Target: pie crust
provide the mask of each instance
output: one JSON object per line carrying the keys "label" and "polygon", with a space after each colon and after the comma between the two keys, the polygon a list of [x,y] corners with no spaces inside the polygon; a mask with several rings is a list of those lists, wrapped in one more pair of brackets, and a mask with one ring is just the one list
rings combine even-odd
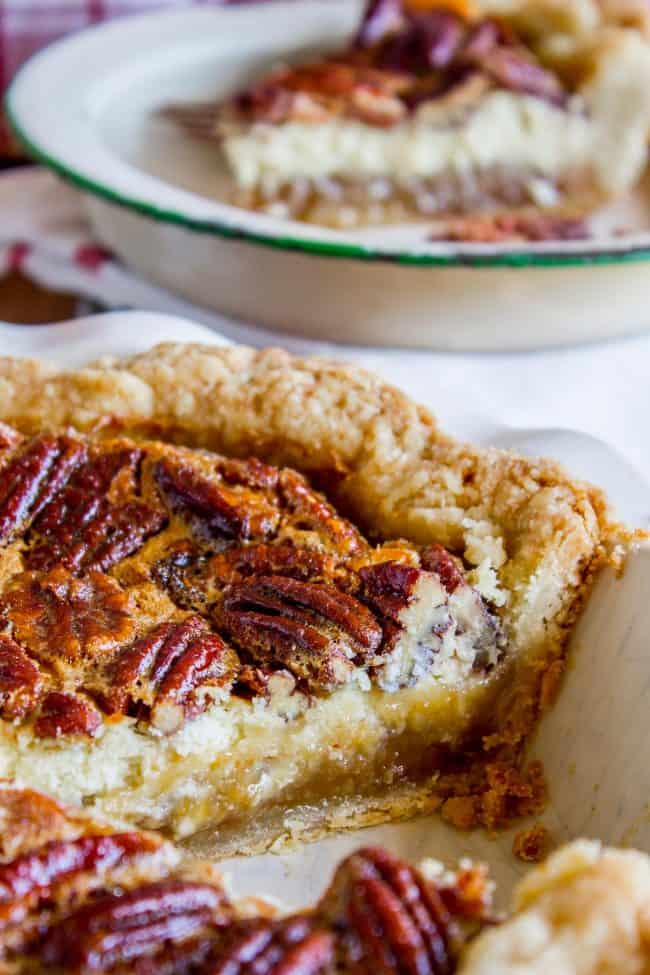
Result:
{"label": "pie crust", "polygon": [[[544,789],[539,768],[523,769],[522,746],[560,679],[568,635],[593,578],[619,537],[599,490],[571,480],[558,465],[457,443],[440,431],[430,413],[362,369],[320,359],[297,359],[281,351],[163,344],[140,356],[67,373],[31,360],[0,359],[0,418],[34,439],[17,444],[5,429],[4,464],[54,439],[60,457],[76,450],[136,454],[141,487],[133,488],[133,464],[95,491],[111,507],[109,535],[72,535],[30,495],[32,527],[18,526],[0,555],[0,598],[4,655],[15,662],[16,644],[45,673],[35,680],[35,705],[11,685],[0,703],[9,707],[0,737],[0,773],[117,817],[187,836],[201,832],[213,853],[260,850],[282,837],[318,835],[327,829],[383,821],[441,807],[443,816],[459,826],[498,825],[541,806]],[[279,476],[312,500],[325,520],[298,525],[293,507],[270,532],[273,546],[281,529],[318,558],[342,552],[353,577],[327,604],[314,602],[314,577],[280,569],[278,578],[232,579],[208,611],[190,604],[197,577],[200,603],[206,592],[205,575],[159,574],[181,544],[209,551],[210,572],[232,548],[195,492],[209,483],[237,495],[234,507],[250,527],[280,516],[272,504],[240,479],[251,466],[210,456],[205,449],[232,458],[259,457],[256,477],[271,464],[295,469]],[[143,670],[124,700],[125,672],[112,670],[119,704],[107,709],[99,667],[145,639],[170,647],[201,650],[208,696],[166,697],[162,709]],[[415,590],[406,599],[409,617],[391,615],[364,586],[364,565],[388,562],[412,573],[450,610],[456,637],[427,622],[426,658],[418,657],[423,641],[402,639],[414,624]],[[260,613],[284,618],[328,638],[325,668],[315,669],[283,644],[259,637]],[[238,665],[290,671],[292,682],[240,695]],[[97,474],[82,466],[62,507],[76,514]],[[441,584],[447,570],[429,560],[431,547],[452,553],[448,562],[461,580],[456,594]],[[194,471],[193,499],[168,480],[187,467]],[[98,541],[108,538],[123,560],[111,561]],[[68,712],[67,691],[87,705]],[[326,490],[331,507],[299,475]],[[170,644],[165,626],[185,626]],[[135,549],[118,549],[126,536],[138,540]],[[354,627],[340,615],[353,604]],[[56,692],[45,707],[43,692]]]}

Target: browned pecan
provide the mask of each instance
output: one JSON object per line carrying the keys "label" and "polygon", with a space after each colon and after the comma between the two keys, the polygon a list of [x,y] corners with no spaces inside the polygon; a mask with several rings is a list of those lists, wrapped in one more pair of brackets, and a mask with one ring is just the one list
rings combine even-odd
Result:
{"label": "browned pecan", "polygon": [[149,834],[138,832],[127,832],[108,835],[88,836],[62,841],[52,841],[37,849],[0,866],[0,905],[21,901],[34,895],[44,899],[49,896],[54,885],[76,874],[87,871],[101,872],[111,870],[125,862],[155,851],[160,845],[160,841]]}
{"label": "browned pecan", "polygon": [[98,570],[105,571],[113,565],[138,551],[147,539],[162,529],[166,522],[165,514],[138,500],[117,503],[111,500],[112,486],[127,483],[134,477],[143,453],[135,448],[123,448],[97,453],[76,469],[65,486],[47,504],[39,507],[42,514],[33,521],[38,540],[28,557],[29,567],[46,570],[59,562],[76,573]]}
{"label": "browned pecan", "polygon": [[372,47],[383,40],[388,36],[401,28],[404,22],[403,0],[370,0],[366,7],[363,18],[354,40],[354,46],[364,48]]}
{"label": "browned pecan", "polygon": [[244,485],[251,488],[262,490],[276,490],[279,472],[277,468],[267,464],[254,457],[242,460],[225,458],[219,461],[217,468],[226,483]]}
{"label": "browned pecan", "polygon": [[217,634],[211,633],[202,617],[192,616],[183,621],[160,624],[124,652],[114,666],[111,676],[112,690],[106,703],[108,711],[126,713],[139,703],[151,708],[151,722],[166,734],[178,730],[186,718],[197,714],[207,703],[196,694],[202,688],[230,686],[238,666],[237,656]]}
{"label": "browned pecan", "polygon": [[331,968],[335,957],[335,939],[332,932],[320,926],[309,916],[297,915],[280,921],[266,920],[244,921],[230,925],[202,969],[203,975],[315,975]]}
{"label": "browned pecan", "polygon": [[420,569],[412,565],[395,561],[389,561],[363,567],[358,571],[361,584],[361,598],[378,613],[384,621],[399,622],[400,615],[409,603],[422,573]]}
{"label": "browned pecan", "polygon": [[44,685],[42,676],[38,668],[19,645],[5,635],[0,635],[0,716],[5,720],[11,721],[24,716],[36,706]]}
{"label": "browned pecan", "polygon": [[293,515],[292,528],[313,532],[325,537],[323,541],[333,546],[339,555],[352,555],[367,549],[367,544],[356,528],[347,520],[340,517],[334,508],[327,502],[323,496],[312,490],[305,478],[293,470],[283,469],[280,475],[280,490],[285,503]]}
{"label": "browned pecan", "polygon": [[273,534],[279,522],[279,511],[263,494],[244,488],[228,487],[200,473],[187,464],[161,460],[154,467],[154,477],[165,499],[171,510],[190,517],[192,523],[201,533],[213,538],[240,539],[263,538]]}
{"label": "browned pecan", "polygon": [[86,456],[86,449],[83,444],[68,437],[43,436],[29,442],[4,469],[0,491],[0,541],[6,541],[19,531],[25,530],[65,485],[74,471],[82,464]]}
{"label": "browned pecan", "polygon": [[212,557],[205,568],[209,576],[223,586],[253,576],[266,575],[283,575],[307,581],[331,579],[335,573],[336,561],[332,556],[318,550],[307,548],[300,548],[290,543],[281,542],[273,545],[262,543],[255,545],[232,547]]}
{"label": "browned pecan", "polygon": [[358,851],[341,864],[316,913],[339,931],[340,960],[344,968],[362,972],[380,972],[386,975],[450,975],[454,970],[458,936],[456,924],[437,889],[412,867],[380,848],[367,848]]}
{"label": "browned pecan", "polygon": [[12,580],[4,596],[6,613],[14,628],[14,636],[38,659],[47,661],[59,670],[67,664],[102,658],[132,637],[133,625],[128,596],[114,579],[97,572],[92,572],[85,578],[77,579],[60,565],[45,574],[30,572],[20,574]]}
{"label": "browned pecan", "polygon": [[66,736],[80,735],[89,737],[95,734],[102,722],[101,715],[95,706],[88,700],[77,694],[56,692],[51,692],[44,698],[34,729],[36,736],[43,738],[56,738]]}
{"label": "browned pecan", "polygon": [[274,670],[267,667],[256,667],[249,665],[243,665],[238,674],[235,690],[240,696],[249,697],[262,696],[271,699],[288,698],[296,688],[296,681],[290,672],[284,669]]}
{"label": "browned pecan", "polygon": [[443,586],[450,595],[465,581],[461,571],[451,555],[444,547],[438,544],[430,544],[421,553],[421,564],[423,569],[434,572],[438,575]]}
{"label": "browned pecan", "polygon": [[518,92],[534,95],[555,103],[563,103],[566,98],[566,92],[558,77],[535,62],[524,52],[506,47],[497,47],[480,58],[480,67],[502,87]]}
{"label": "browned pecan", "polygon": [[232,586],[215,612],[217,619],[236,643],[260,663],[286,667],[312,690],[323,690],[348,682],[355,663],[364,664],[375,657],[382,639],[382,631],[374,617],[359,601],[332,586],[305,582],[277,575],[263,577]]}
{"label": "browned pecan", "polygon": [[182,941],[195,935],[203,928],[224,924],[230,917],[230,907],[222,889],[211,885],[173,880],[166,880],[140,887],[132,891],[110,893],[89,902],[52,927],[43,940],[38,950],[39,959],[46,965],[64,965],[67,972],[106,971],[149,954],[165,942]]}

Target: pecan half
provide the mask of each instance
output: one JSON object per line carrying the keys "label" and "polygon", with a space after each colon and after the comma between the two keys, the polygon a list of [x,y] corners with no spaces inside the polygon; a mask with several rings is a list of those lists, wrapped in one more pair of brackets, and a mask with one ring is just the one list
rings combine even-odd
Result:
{"label": "pecan half", "polygon": [[0,717],[10,721],[23,717],[35,707],[41,694],[44,684],[41,673],[35,664],[18,644],[6,636],[0,634]]}
{"label": "pecan half", "polygon": [[106,703],[108,711],[128,713],[138,702],[151,708],[151,720],[154,726],[165,733],[171,733],[179,729],[187,718],[196,715],[206,706],[206,698],[200,698],[197,692],[201,689],[229,687],[239,666],[237,656],[217,634],[211,633],[201,617],[193,616],[183,621],[161,624],[122,653],[112,670],[111,681],[113,689]]}
{"label": "pecan half", "polygon": [[138,500],[116,503],[110,500],[112,485],[130,481],[134,477],[142,456],[140,449],[124,448],[99,453],[75,468],[74,475],[46,506],[38,506],[43,513],[33,522],[38,541],[27,557],[30,568],[46,570],[59,563],[76,573],[98,570],[105,571],[113,565],[138,551],[147,539],[161,530],[166,522],[165,514]]}
{"label": "pecan half", "polygon": [[146,885],[128,893],[118,892],[99,897],[80,908],[52,927],[43,940],[38,951],[39,959],[46,965],[64,965],[67,972],[106,971],[151,953],[164,942],[190,938],[201,929],[225,923],[230,916],[230,907],[222,890],[211,885],[173,880],[168,880]]}
{"label": "pecan half", "polygon": [[361,23],[354,40],[354,46],[362,48],[372,47],[383,40],[389,35],[399,30],[404,22],[403,0],[369,0]]}
{"label": "pecan half", "polygon": [[312,690],[325,690],[347,682],[351,676],[355,663],[363,663],[374,658],[381,642],[382,632],[371,612],[354,598],[330,585],[309,583],[281,576],[264,576],[249,582],[233,585],[227,592],[222,604],[215,611],[217,620],[235,642],[260,663],[284,666]]}
{"label": "pecan half", "polygon": [[7,541],[19,531],[24,531],[65,485],[74,471],[80,466],[86,456],[86,448],[82,443],[67,437],[44,436],[29,442],[26,446],[4,469],[0,491],[0,541]]}
{"label": "pecan half", "polygon": [[240,696],[249,697],[261,696],[271,699],[276,699],[288,698],[294,691],[296,687],[296,681],[290,672],[284,669],[274,670],[267,667],[257,667],[246,665],[241,667],[238,675],[235,690]]}
{"label": "pecan half", "polygon": [[104,657],[132,637],[134,623],[131,616],[129,598],[114,579],[94,571],[82,579],[77,579],[60,565],[43,575],[33,572],[20,573],[11,582],[4,596],[6,614],[13,626],[15,636],[34,656],[51,664],[59,671],[65,671],[67,665]]}
{"label": "pecan half", "polygon": [[280,491],[286,505],[293,515],[292,528],[316,533],[323,536],[323,541],[333,546],[338,555],[352,555],[367,549],[367,544],[357,529],[347,520],[339,516],[335,509],[327,502],[323,496],[312,490],[305,478],[293,470],[285,469],[280,472]]}
{"label": "pecan half", "polygon": [[0,865],[0,905],[21,901],[34,895],[44,899],[50,896],[53,885],[85,871],[104,872],[158,849],[161,842],[149,834],[138,832],[127,832],[109,835],[89,836],[63,841],[52,841],[33,852],[26,853],[10,862]]}
{"label": "pecan half", "polygon": [[254,489],[265,490],[273,490],[277,487],[279,472],[277,468],[267,464],[254,457],[243,459],[244,460],[227,458],[221,459],[216,467],[226,483],[243,485]]}
{"label": "pecan half", "polygon": [[187,464],[161,460],[154,466],[154,477],[162,494],[172,511],[189,517],[200,533],[214,538],[239,539],[263,538],[272,534],[277,527],[280,515],[278,510],[260,493],[245,489],[229,488],[201,474]]}
{"label": "pecan half", "polygon": [[314,975],[331,969],[335,956],[335,939],[333,933],[323,927],[319,927],[311,917],[302,914],[278,921],[264,920],[245,921],[230,926],[218,946],[214,949],[203,970],[203,975]]}
{"label": "pecan half", "polygon": [[367,848],[358,851],[341,864],[329,889],[316,910],[316,915],[339,930],[340,961],[346,970],[401,975],[451,975],[454,969],[458,940],[458,929],[440,894],[417,870],[380,848]]}
{"label": "pecan half", "polygon": [[54,738],[79,735],[92,737],[101,725],[102,721],[100,713],[91,702],[77,694],[54,692],[47,695],[43,701],[40,714],[35,724],[34,730],[37,737],[45,738],[49,737]]}
{"label": "pecan half", "polygon": [[446,591],[451,594],[465,581],[461,571],[451,555],[444,547],[438,544],[430,544],[421,553],[421,564],[423,569],[436,573]]}

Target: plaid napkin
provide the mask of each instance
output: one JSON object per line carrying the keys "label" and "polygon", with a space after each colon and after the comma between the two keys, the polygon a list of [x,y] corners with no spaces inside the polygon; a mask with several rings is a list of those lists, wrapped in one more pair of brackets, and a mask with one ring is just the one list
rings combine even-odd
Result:
{"label": "plaid napkin", "polygon": [[[11,80],[24,61],[44,46],[68,34],[110,18],[159,9],[169,9],[191,5],[185,0],[0,0],[0,94],[5,91]],[[7,126],[0,114],[0,155],[16,151],[16,147],[11,142]],[[196,0],[206,5],[210,3],[233,2],[238,0]]]}

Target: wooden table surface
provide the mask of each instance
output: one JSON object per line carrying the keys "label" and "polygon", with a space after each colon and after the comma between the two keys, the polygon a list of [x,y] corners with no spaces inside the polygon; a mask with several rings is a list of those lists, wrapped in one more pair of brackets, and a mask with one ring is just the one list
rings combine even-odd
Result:
{"label": "wooden table surface", "polygon": [[17,323],[34,324],[62,320],[73,316],[76,300],[74,296],[55,293],[41,289],[19,274],[12,274],[0,279],[0,320]]}
{"label": "wooden table surface", "polygon": [[[47,291],[38,287],[19,274],[11,274],[6,277],[0,277],[0,320],[18,323],[33,324],[60,320],[68,318],[74,313],[75,297],[71,295],[63,295]],[[0,169],[10,168],[21,163],[17,157],[11,158],[0,158]]]}

